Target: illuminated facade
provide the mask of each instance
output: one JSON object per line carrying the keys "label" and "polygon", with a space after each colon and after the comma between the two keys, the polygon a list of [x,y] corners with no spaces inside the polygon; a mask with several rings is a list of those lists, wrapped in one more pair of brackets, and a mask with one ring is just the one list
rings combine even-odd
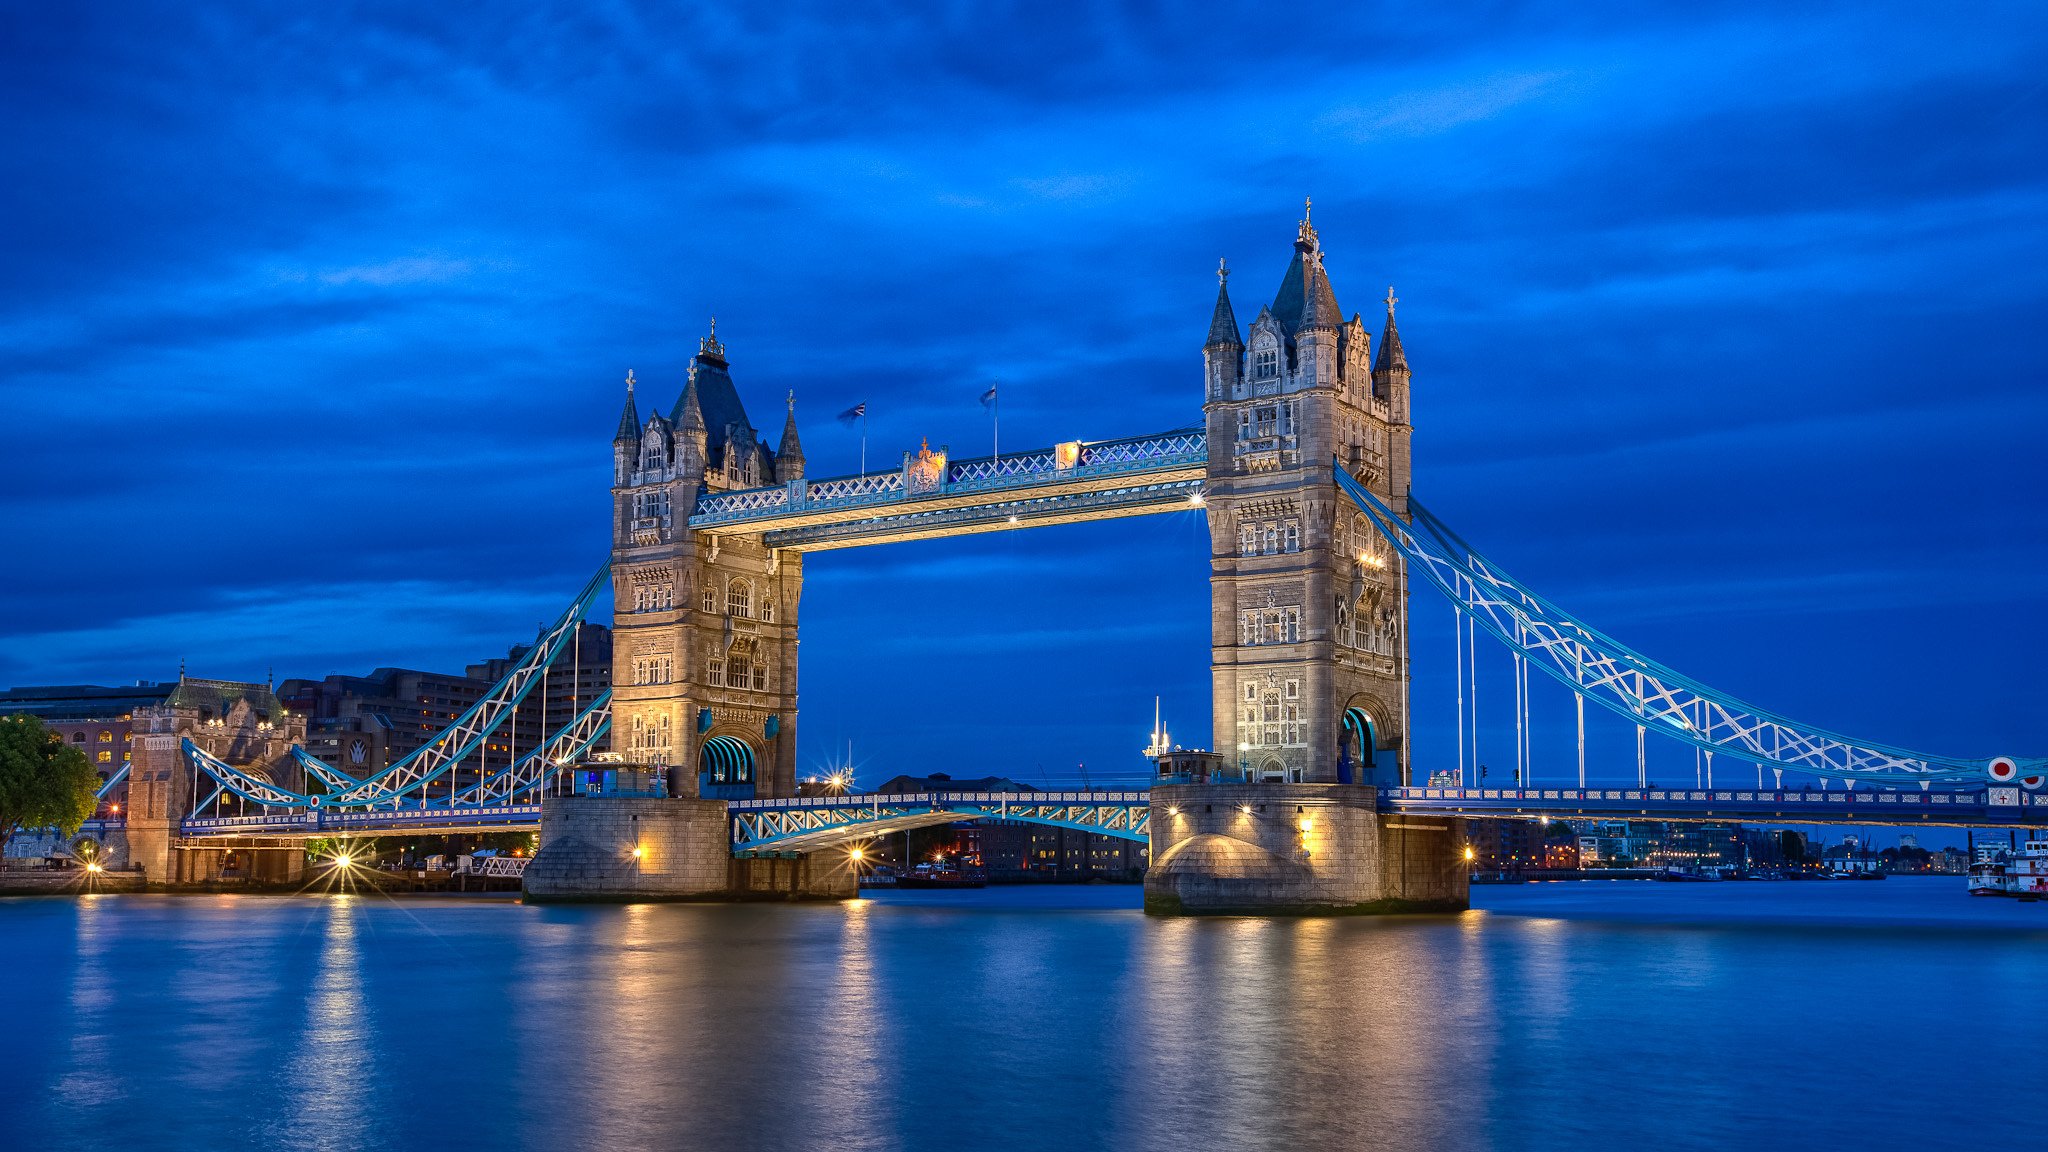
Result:
{"label": "illuminated facade", "polygon": [[729,491],[802,483],[804,460],[791,404],[779,446],[771,449],[753,428],[730,377],[725,351],[713,328],[689,364],[687,384],[671,412],[640,417],[632,377],[614,443],[612,574],[615,600],[612,678],[612,758],[668,768],[674,794],[698,795],[700,777],[709,796],[785,796],[794,794],[794,737],[797,679],[797,616],[802,580],[801,556],[763,545],[761,534],[693,534],[686,525],[700,498]]}
{"label": "illuminated facade", "polygon": [[1212,547],[1213,715],[1217,749],[1259,781],[1397,783],[1406,768],[1407,655],[1405,630],[1406,586],[1402,560],[1336,488],[1329,471],[1332,459],[1403,514],[1410,479],[1409,369],[1395,325],[1391,290],[1377,359],[1361,318],[1343,319],[1327,274],[1318,234],[1305,216],[1278,294],[1241,335],[1225,281],[1220,287],[1204,350],[1209,467],[1206,491]]}

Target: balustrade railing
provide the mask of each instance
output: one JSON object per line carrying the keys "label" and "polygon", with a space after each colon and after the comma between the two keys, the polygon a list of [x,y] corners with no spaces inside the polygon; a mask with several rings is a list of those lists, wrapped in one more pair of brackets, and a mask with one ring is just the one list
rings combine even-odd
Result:
{"label": "balustrade railing", "polygon": [[[948,463],[940,492],[975,492],[1033,485],[1054,479],[1117,474],[1205,463],[1207,458],[1206,433],[1197,427],[1159,434],[1093,443],[1079,443]],[[699,527],[797,511],[826,511],[901,500],[910,495],[901,470],[817,481],[803,485],[801,498],[792,498],[792,487],[785,485],[714,494],[699,501],[690,523]]]}

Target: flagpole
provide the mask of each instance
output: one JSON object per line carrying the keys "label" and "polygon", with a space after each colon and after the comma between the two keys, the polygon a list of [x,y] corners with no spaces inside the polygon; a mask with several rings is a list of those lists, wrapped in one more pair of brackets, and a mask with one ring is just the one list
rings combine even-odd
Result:
{"label": "flagpole", "polygon": [[860,474],[863,478],[865,474],[865,444],[867,437],[867,415],[865,401],[861,407],[861,415],[862,431],[860,461]]}
{"label": "flagpole", "polygon": [[991,405],[993,426],[993,457],[996,464],[1000,463],[999,431],[1000,411],[999,379],[992,388],[996,394],[992,399]]}

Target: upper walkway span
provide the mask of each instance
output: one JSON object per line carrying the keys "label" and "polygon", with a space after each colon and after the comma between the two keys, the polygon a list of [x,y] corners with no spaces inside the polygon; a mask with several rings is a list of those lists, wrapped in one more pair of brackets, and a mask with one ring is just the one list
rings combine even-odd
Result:
{"label": "upper walkway span", "polygon": [[994,531],[1023,526],[1078,522],[1184,509],[1199,504],[1208,461],[1207,437],[1199,427],[1190,427],[1156,434],[1097,442],[1073,442],[1011,454],[953,461],[942,451],[908,455],[900,470],[716,493],[702,498],[687,523],[692,532],[707,535],[761,534],[766,547],[802,552]]}

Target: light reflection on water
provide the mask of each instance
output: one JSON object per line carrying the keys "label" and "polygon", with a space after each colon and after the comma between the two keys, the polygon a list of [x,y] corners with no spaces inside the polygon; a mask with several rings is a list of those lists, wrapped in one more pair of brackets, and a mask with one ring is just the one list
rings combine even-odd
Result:
{"label": "light reflection on water", "polygon": [[[1852,886],[1652,886],[1481,892],[1492,910],[1440,918],[1152,920],[1137,914],[1133,889],[997,890],[972,894],[899,894],[837,906],[526,907],[494,900],[226,897],[0,901],[0,964],[17,1041],[0,1047],[0,1128],[16,1148],[78,1141],[153,1148],[925,1148],[1522,1148],[1948,1145],[1960,1107],[1975,1144],[2017,1144],[2030,1134],[2021,1094],[1977,1094],[1972,1068],[2026,1065],[2048,1010],[2048,916],[1970,907],[1951,881]],[[1868,1061],[1874,1049],[1897,1053],[1895,1075]],[[1842,1075],[1844,1053],[1868,1071]]]}
{"label": "light reflection on water", "polygon": [[317,936],[318,961],[306,990],[305,1013],[283,1074],[284,1106],[266,1143],[297,1148],[352,1149],[362,1146],[375,1120],[379,1086],[375,1064],[376,1042],[371,1009],[365,1002],[357,919],[363,915],[360,898],[338,894],[321,901]]}

